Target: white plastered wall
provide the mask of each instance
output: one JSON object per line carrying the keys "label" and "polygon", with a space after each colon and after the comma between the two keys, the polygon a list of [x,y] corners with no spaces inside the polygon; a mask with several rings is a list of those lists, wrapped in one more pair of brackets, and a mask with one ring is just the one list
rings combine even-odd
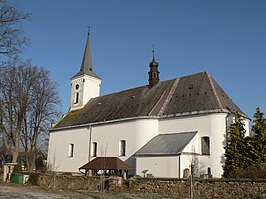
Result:
{"label": "white plastered wall", "polygon": [[[197,131],[198,133],[198,147],[194,142],[195,148],[195,152],[201,154],[201,137],[208,136],[210,139],[210,155],[201,155],[198,157],[200,162],[199,166],[199,170],[200,174],[206,174],[209,166],[214,177],[221,177],[223,170],[222,166],[223,162],[224,149],[226,130],[226,121],[227,113],[211,113],[213,114],[199,115],[189,117],[165,119],[161,119],[159,123],[159,134],[170,133]],[[182,159],[181,164],[182,166]]]}
{"label": "white plastered wall", "polygon": [[[90,99],[100,96],[100,90],[101,80],[97,78],[92,77],[87,75],[84,75],[82,76],[71,80],[71,99],[70,106],[71,110],[74,110],[82,108]],[[79,94],[79,99],[78,103],[75,103],[75,98],[77,91]],[[77,83],[79,86],[79,88],[77,90],[76,87]]]}
{"label": "white plastered wall", "polygon": [[184,173],[184,169],[188,168],[189,169],[191,168],[191,164],[195,165],[195,172],[196,177],[199,177],[200,173],[200,168],[199,155],[197,155],[201,152],[199,151],[200,147],[199,137],[199,133],[197,133],[192,139],[188,145],[183,149],[182,154],[180,157],[180,177],[183,177]]}
{"label": "white plastered wall", "polygon": [[[214,114],[192,116],[188,117],[167,118],[158,120],[159,119],[139,119],[102,124],[92,126],[92,133],[91,142],[97,142],[97,156],[116,157],[119,155],[119,142],[122,140],[126,140],[126,156],[120,158],[128,163],[134,168],[136,167],[135,159],[132,155],[154,137],[159,134],[197,131],[198,133],[183,151],[188,153],[193,152],[201,154],[201,137],[206,136],[210,137],[210,155],[199,155],[199,174],[206,174],[209,166],[214,177],[221,177],[223,170],[222,168],[226,130],[226,119],[230,120],[226,113],[212,113]],[[49,151],[48,158],[49,164],[55,162],[55,170],[60,171],[68,171],[75,172],[79,170],[77,169],[88,161],[89,151],[89,129],[85,128],[75,128],[50,133]],[[183,170],[188,166],[188,155],[181,155],[181,167],[180,176],[183,177]],[[68,144],[74,144],[74,158],[68,158]],[[144,165],[140,165],[139,172],[147,166]],[[160,161],[159,159],[154,159],[151,161]],[[142,164],[146,164],[144,158]],[[56,158],[54,158],[54,154],[57,154]]]}
{"label": "white plastered wall", "polygon": [[[79,129],[81,128],[75,128],[77,129],[65,130],[50,133],[49,141],[48,154],[48,166],[51,170],[55,171],[64,172],[79,172],[78,168],[82,166],[88,159],[88,144],[89,136],[87,128]],[[69,147],[70,144],[74,144],[73,157],[68,157]]]}
{"label": "white plastered wall", "polygon": [[[151,139],[158,134],[158,119],[139,119],[137,120],[124,121],[91,126],[92,128],[91,143],[96,142],[97,144],[97,157],[118,157],[130,165],[135,169],[135,157],[132,156],[134,153]],[[59,171],[77,172],[79,167],[88,162],[89,154],[89,129],[85,128],[75,128],[67,130],[63,130],[55,132],[51,132],[50,135],[48,157],[49,164],[54,164],[54,170]],[[122,139],[126,141],[126,156],[119,157],[119,143]],[[68,158],[68,148],[69,144],[74,144],[74,158]],[[92,160],[95,157],[91,157]],[[133,174],[135,174],[134,170]]]}
{"label": "white plastered wall", "polygon": [[164,156],[160,157],[136,157],[136,174],[143,177],[147,175],[147,174],[151,174],[155,177],[179,177],[179,156]]}
{"label": "white plastered wall", "polygon": [[83,107],[90,99],[101,96],[100,95],[100,90],[101,80],[97,78],[92,77],[87,75],[84,76],[85,83],[84,81],[83,102]]}
{"label": "white plastered wall", "polygon": [[97,156],[110,157],[114,157],[119,156],[119,143],[122,139],[126,141],[126,156],[119,157],[119,158],[135,168],[135,157],[132,156],[136,151],[144,145],[151,139],[158,134],[158,119],[137,119],[139,120],[134,120],[116,123],[111,123],[107,125],[102,125],[96,126],[92,128],[92,134],[91,141],[96,142],[98,147]]}

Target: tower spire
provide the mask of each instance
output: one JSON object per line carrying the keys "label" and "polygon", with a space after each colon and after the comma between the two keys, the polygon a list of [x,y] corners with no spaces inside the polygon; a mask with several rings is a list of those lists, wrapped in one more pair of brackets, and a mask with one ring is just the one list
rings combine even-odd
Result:
{"label": "tower spire", "polygon": [[159,79],[159,75],[160,71],[159,73],[158,68],[159,64],[155,61],[154,50],[154,43],[153,46],[153,51],[152,49],[153,58],[149,65],[150,69],[149,74],[148,72],[149,76],[149,87],[152,87],[156,85],[157,83],[158,85]]}
{"label": "tower spire", "polygon": [[88,75],[96,78],[101,79],[93,70],[92,57],[91,53],[90,40],[90,34],[91,28],[92,27],[88,26],[88,33],[87,40],[86,44],[82,61],[80,69],[80,71],[74,76],[72,78],[82,75]]}
{"label": "tower spire", "polygon": [[93,71],[92,60],[91,52],[90,43],[90,29],[88,32],[88,35],[85,49],[83,57],[81,66],[80,70],[84,72],[86,74],[90,73],[89,72],[89,71]]}
{"label": "tower spire", "polygon": [[88,31],[87,40],[81,65],[80,70],[78,73],[71,78],[71,96],[70,107],[70,111],[77,110],[83,108],[92,98],[99,97],[100,93],[101,78],[94,73],[93,69],[91,52],[90,41],[90,31],[91,27],[89,25],[88,27]]}

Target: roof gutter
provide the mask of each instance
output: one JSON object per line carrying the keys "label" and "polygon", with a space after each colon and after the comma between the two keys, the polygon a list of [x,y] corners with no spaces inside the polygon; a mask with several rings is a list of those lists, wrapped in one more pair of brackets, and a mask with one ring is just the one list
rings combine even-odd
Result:
{"label": "roof gutter", "polygon": [[[232,115],[232,112],[227,109],[216,109],[212,110],[208,110],[200,111],[184,112],[182,113],[172,114],[160,116],[160,118],[164,118],[177,117],[188,116],[195,115],[199,115],[213,113],[225,113],[229,114],[231,113]],[[240,115],[243,117],[250,120],[250,118],[249,117],[245,115]]]}
{"label": "roof gutter", "polygon": [[[92,126],[108,124],[113,123],[122,122],[140,119],[161,119],[178,117],[182,117],[194,115],[199,115],[213,113],[230,113],[230,111],[226,109],[214,109],[216,110],[212,110],[196,111],[188,112],[173,114],[166,115],[160,116],[140,116],[136,117],[124,118],[106,121],[96,122],[84,124],[68,126],[67,127],[51,128],[49,131],[51,132],[60,130],[64,130],[74,128],[79,128]],[[250,119],[246,116],[242,116],[244,117],[248,119]]]}
{"label": "roof gutter", "polygon": [[157,119],[160,117],[158,116],[140,116],[138,117],[124,118],[113,120],[98,122],[89,123],[85,124],[71,126],[56,128],[52,128],[49,130],[50,132],[59,130],[63,130],[73,128],[79,128],[93,126],[105,124],[114,123],[120,122],[133,120],[140,119]]}
{"label": "roof gutter", "polygon": [[175,154],[169,154],[159,153],[145,154],[141,154],[137,155],[139,154],[134,154],[135,157],[156,157],[167,156],[171,157],[172,156],[189,155],[196,155],[200,156],[200,155],[199,153],[185,152],[179,152]]}

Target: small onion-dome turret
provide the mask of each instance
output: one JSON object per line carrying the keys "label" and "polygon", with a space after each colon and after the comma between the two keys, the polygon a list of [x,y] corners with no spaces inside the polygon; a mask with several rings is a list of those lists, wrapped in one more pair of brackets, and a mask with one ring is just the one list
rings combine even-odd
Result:
{"label": "small onion-dome turret", "polygon": [[158,68],[159,64],[155,61],[154,54],[154,50],[152,51],[153,53],[153,58],[149,65],[150,69],[149,74],[148,72],[149,76],[149,87],[152,87],[156,85],[157,83],[158,85],[159,79],[159,75],[160,71],[159,73]]}

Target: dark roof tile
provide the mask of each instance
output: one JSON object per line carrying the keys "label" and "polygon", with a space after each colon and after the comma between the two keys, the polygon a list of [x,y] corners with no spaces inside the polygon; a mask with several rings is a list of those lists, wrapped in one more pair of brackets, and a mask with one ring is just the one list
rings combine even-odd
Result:
{"label": "dark roof tile", "polygon": [[135,156],[151,156],[172,155],[176,155],[180,154],[197,133],[198,132],[181,132],[183,133],[178,133],[164,134],[158,135],[152,139],[140,149],[135,153]]}
{"label": "dark roof tile", "polygon": [[199,111],[210,111],[219,110],[223,112],[226,110],[233,112],[238,111],[240,114],[245,115],[233,102],[221,88],[214,79],[210,76],[208,72],[199,73],[179,78],[160,82],[152,88],[145,86],[135,88],[119,92],[106,95],[91,99],[82,109],[70,112],[60,121],[55,126],[52,130],[59,128],[81,125],[92,123],[108,121],[145,116],[166,116]]}
{"label": "dark roof tile", "polygon": [[120,159],[116,157],[96,157],[96,158],[80,167],[79,169],[94,169],[98,170],[102,169],[107,170],[131,170],[132,168],[127,164]]}

